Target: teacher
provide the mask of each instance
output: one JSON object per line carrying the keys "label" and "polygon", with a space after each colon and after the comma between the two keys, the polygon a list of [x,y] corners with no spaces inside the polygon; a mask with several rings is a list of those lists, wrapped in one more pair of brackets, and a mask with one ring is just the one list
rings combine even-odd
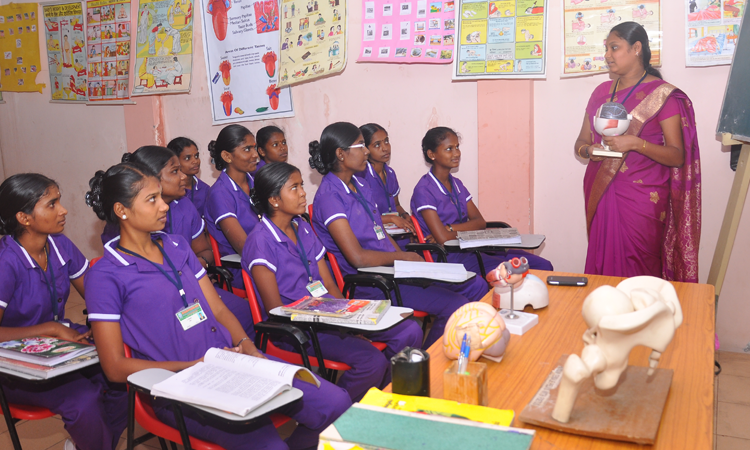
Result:
{"label": "teacher", "polygon": [[[685,93],[663,80],[659,71],[650,65],[651,54],[647,33],[639,23],[625,22],[613,27],[605,42],[605,59],[609,67],[612,80],[599,85],[589,99],[581,130],[575,144],[576,155],[589,160],[584,179],[584,192],[589,242],[584,273],[616,276],[652,275],[669,280],[697,282],[701,215],[699,151],[692,103]],[[633,117],[627,132],[623,136],[604,137],[595,132],[593,121],[599,107],[606,102],[620,102]],[[603,143],[613,151],[625,153],[622,158],[592,156],[592,151],[602,148]]]}

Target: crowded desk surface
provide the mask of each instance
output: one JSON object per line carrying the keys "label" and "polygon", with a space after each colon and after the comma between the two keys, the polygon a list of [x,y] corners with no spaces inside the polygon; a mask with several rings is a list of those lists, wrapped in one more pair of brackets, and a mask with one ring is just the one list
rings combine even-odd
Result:
{"label": "crowded desk surface", "polygon": [[[522,336],[512,336],[503,360],[499,364],[480,357],[488,367],[489,406],[502,409],[514,409],[516,416],[513,426],[537,429],[537,434],[531,449],[549,449],[553,448],[590,449],[643,448],[635,444],[587,437],[563,433],[523,423],[518,417],[533,397],[557,362],[561,355],[575,353],[580,355],[583,346],[582,335],[587,328],[580,313],[585,296],[601,285],[615,286],[624,278],[588,275],[589,283],[583,287],[549,286],[550,306],[535,311],[528,306],[525,311],[539,314],[539,324]],[[713,435],[714,373],[714,286],[701,284],[674,283],[685,319],[662,356],[658,367],[673,369],[674,375],[654,448],[661,449],[694,448],[709,449],[712,445]],[[430,397],[443,398],[443,373],[450,364],[442,350],[442,339],[430,347]],[[650,349],[637,346],[630,355],[630,365],[647,366]],[[544,281],[548,275],[581,276],[580,274],[531,270]],[[492,297],[491,292],[481,300],[489,303]]]}

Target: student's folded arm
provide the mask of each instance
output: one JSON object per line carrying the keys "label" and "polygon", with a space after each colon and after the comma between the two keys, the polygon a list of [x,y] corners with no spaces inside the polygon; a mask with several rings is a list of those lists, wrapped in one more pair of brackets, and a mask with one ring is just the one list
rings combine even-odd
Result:
{"label": "student's folded arm", "polygon": [[469,200],[467,203],[467,211],[469,219],[467,222],[462,223],[452,224],[453,229],[457,231],[463,231],[484,230],[486,227],[486,222],[478,209],[473,202],[473,200]]}
{"label": "student's folded arm", "polygon": [[429,230],[423,230],[423,232],[428,231],[436,243],[443,245],[446,241],[451,240],[456,238],[456,232],[450,232],[441,221],[436,211],[427,207],[419,212],[422,216]]}
{"label": "student's folded arm", "polygon": [[205,259],[205,263],[209,265],[214,264],[214,260],[213,255],[208,238],[204,233],[199,233],[201,234],[191,241],[191,248],[202,263]]}
{"label": "student's folded arm", "polygon": [[346,259],[354,268],[379,266],[384,265],[388,266],[393,264],[395,260],[406,260],[417,261],[422,259],[414,253],[402,252],[386,252],[363,249],[351,228],[347,219],[340,218],[329,223],[328,228],[330,234]]}
{"label": "student's folded arm", "polygon": [[242,254],[247,235],[237,219],[230,216],[220,221],[218,225],[225,236],[237,254]]}
{"label": "student's folded arm", "polygon": [[[47,336],[76,341],[83,336],[75,330],[57,322],[51,321],[27,327],[14,327],[0,326],[0,342],[15,340],[31,337],[40,336]],[[4,314],[5,309],[0,309],[0,324]]]}
{"label": "student's folded arm", "polygon": [[268,267],[261,265],[254,265],[251,270],[251,274],[256,287],[263,303],[264,307],[267,312],[277,307],[283,306],[279,291],[275,273],[271,271]]}

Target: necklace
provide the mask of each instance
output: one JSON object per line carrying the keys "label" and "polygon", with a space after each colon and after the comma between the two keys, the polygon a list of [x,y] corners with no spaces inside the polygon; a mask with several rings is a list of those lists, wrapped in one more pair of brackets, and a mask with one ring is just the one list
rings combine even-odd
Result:
{"label": "necklace", "polygon": [[[644,70],[644,73],[640,79],[631,89],[628,93],[623,101],[618,103],[625,105],[624,104],[629,97],[638,85],[644,80],[647,75],[647,71]],[[619,85],[620,78],[617,79],[617,80],[611,96],[610,102],[613,102]]]}

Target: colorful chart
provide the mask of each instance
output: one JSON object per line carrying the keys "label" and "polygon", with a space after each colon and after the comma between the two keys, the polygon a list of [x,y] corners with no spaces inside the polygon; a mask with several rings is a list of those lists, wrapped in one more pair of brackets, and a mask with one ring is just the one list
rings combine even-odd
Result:
{"label": "colorful chart", "polygon": [[38,3],[12,3],[8,5],[0,6],[0,51],[2,55],[0,62],[0,91],[15,92],[41,92],[45,84],[39,84],[35,81],[40,69],[40,62],[39,35],[37,15]]}
{"label": "colorful chart", "polygon": [[44,29],[51,87],[51,97],[53,101],[72,102],[87,101],[87,63],[84,26],[83,5],[79,2],[47,5],[43,6]]}
{"label": "colorful chart", "polygon": [[86,49],[88,60],[88,97],[90,102],[102,102],[121,101],[129,99],[130,59],[130,51],[132,42],[130,29],[131,19],[130,2],[121,0],[92,0],[87,2],[87,36]]}

